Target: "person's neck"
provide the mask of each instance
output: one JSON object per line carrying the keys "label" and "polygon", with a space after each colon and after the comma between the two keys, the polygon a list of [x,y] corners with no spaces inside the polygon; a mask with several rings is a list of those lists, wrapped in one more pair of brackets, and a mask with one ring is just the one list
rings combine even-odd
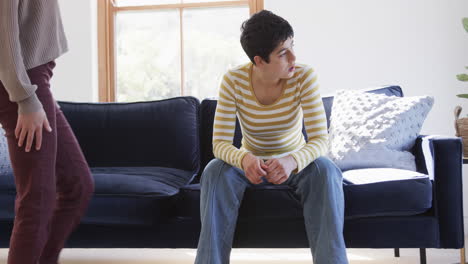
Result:
{"label": "person's neck", "polygon": [[256,84],[261,87],[257,87],[257,88],[261,88],[274,87],[280,85],[282,81],[281,78],[270,76],[265,72],[261,70],[255,65],[253,65],[252,74],[252,82]]}

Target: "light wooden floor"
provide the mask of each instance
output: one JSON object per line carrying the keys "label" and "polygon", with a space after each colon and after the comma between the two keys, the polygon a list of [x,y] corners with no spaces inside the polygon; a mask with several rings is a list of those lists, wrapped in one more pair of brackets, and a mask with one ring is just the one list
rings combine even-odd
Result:
{"label": "light wooden floor", "polygon": [[[61,264],[192,264],[195,257],[195,249],[64,249],[61,256]],[[309,249],[234,249],[231,255],[231,264],[286,264],[312,264],[311,255]],[[419,264],[419,250],[415,249],[400,249],[401,258],[397,258],[393,257],[393,249],[348,249],[348,258],[351,264],[389,264],[393,263],[400,264]],[[459,262],[459,250],[441,249],[427,249],[427,264],[449,264]],[[6,264],[7,249],[0,249],[0,264]]]}

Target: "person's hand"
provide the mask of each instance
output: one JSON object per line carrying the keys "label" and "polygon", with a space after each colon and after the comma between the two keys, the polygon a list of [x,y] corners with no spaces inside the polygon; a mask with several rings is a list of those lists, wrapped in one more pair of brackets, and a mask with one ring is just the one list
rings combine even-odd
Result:
{"label": "person's hand", "polygon": [[40,111],[24,114],[19,114],[15,131],[15,136],[18,141],[18,146],[22,147],[26,140],[25,152],[29,152],[31,149],[34,138],[35,138],[35,145],[36,150],[40,150],[42,143],[42,131],[44,127],[48,132],[52,131],[46,115],[44,109],[38,110]]}
{"label": "person's hand", "polygon": [[266,170],[267,174],[265,178],[271,183],[276,184],[281,184],[286,181],[289,177],[292,171],[297,168],[297,163],[294,158],[290,155],[280,158],[276,158],[268,160],[265,164],[267,166]]}
{"label": "person's hand", "polygon": [[242,167],[247,178],[252,184],[258,184],[262,182],[262,177],[267,175],[266,171],[267,167],[264,162],[263,160],[262,160],[250,153],[247,153],[242,160]]}

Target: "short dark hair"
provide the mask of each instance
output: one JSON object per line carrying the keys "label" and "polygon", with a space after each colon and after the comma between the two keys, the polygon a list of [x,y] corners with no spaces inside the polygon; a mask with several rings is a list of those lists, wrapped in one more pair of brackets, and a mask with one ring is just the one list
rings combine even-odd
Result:
{"label": "short dark hair", "polygon": [[290,24],[284,19],[267,10],[263,10],[257,13],[256,13],[242,24],[241,29],[242,33],[241,34],[240,40],[242,47],[251,61],[255,64],[254,59],[255,56],[259,56],[268,63],[270,63],[269,56],[277,46],[289,38],[294,36],[293,30]]}

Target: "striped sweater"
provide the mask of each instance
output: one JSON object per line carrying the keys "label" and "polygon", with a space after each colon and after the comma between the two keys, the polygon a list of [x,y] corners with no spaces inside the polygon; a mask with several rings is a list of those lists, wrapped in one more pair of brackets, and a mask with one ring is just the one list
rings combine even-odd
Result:
{"label": "striped sweater", "polygon": [[[241,163],[244,156],[249,152],[262,159],[278,158],[288,155],[292,155],[298,165],[297,172],[301,171],[317,158],[325,154],[327,150],[327,142],[328,138],[326,118],[317,80],[317,76],[313,69],[304,65],[297,65],[294,75],[288,79],[280,97],[273,104],[265,105],[259,103],[253,91],[250,80],[253,64],[249,63],[231,70],[225,74],[220,86],[218,105],[215,114],[213,137],[213,150],[215,157],[241,169]],[[243,136],[241,149],[236,148],[233,144],[236,116],[238,117]],[[306,143],[302,133],[303,120],[309,141]]]}
{"label": "striped sweater", "polygon": [[27,74],[26,70],[33,68],[51,61],[57,58],[68,50],[67,41],[64,32],[60,15],[58,0],[0,0],[0,80],[8,93],[10,101],[18,103],[19,109],[19,113],[25,113],[34,112],[42,108],[42,105],[38,99],[35,91],[38,87],[32,84]]}

